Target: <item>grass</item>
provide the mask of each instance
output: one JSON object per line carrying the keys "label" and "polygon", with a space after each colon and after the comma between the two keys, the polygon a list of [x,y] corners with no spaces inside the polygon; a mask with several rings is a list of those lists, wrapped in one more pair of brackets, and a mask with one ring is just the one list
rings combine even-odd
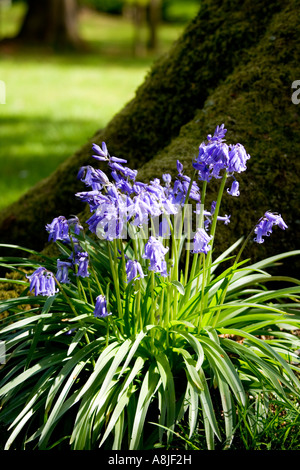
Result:
{"label": "grass", "polygon": [[[270,406],[270,411],[267,417],[257,416],[257,424],[251,428],[246,418],[248,411],[244,408],[238,410],[236,421],[235,436],[231,445],[230,450],[235,451],[292,451],[300,450],[300,432],[299,411],[296,411],[299,406],[295,401],[294,408],[288,409],[274,399]],[[172,446],[169,450],[177,449],[192,450],[206,450],[205,444],[203,423],[199,422],[197,429],[191,438],[189,439],[187,429],[183,426],[179,426],[179,431],[174,438]],[[223,450],[225,439],[217,445],[216,450]],[[222,422],[222,412],[220,409],[219,421]]]}
{"label": "grass", "polygon": [[[0,136],[1,142],[0,157],[1,165],[0,188],[0,209],[15,201],[32,186],[41,179],[52,173],[58,165],[84,144],[97,130],[105,126],[108,122],[134,95],[136,89],[142,82],[152,63],[158,55],[168,50],[173,42],[180,34],[184,25],[162,25],[159,32],[160,48],[156,54],[146,54],[141,57],[134,57],[132,53],[133,27],[129,20],[115,16],[103,15],[85,9],[80,15],[80,26],[81,34],[88,46],[88,51],[80,54],[54,54],[50,51],[17,51],[10,48],[2,48],[0,60],[0,80],[4,81],[6,86],[6,102],[0,106]],[[19,3],[1,11],[0,36],[14,36],[24,13],[24,4]]]}

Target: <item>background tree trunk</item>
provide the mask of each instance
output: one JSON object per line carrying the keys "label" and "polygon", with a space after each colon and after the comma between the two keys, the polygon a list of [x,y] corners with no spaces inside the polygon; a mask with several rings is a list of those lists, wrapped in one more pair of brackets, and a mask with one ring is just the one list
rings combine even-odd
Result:
{"label": "background tree trunk", "polygon": [[17,38],[24,43],[53,46],[61,49],[66,48],[77,48],[81,46],[82,42],[79,36],[78,27],[78,6],[76,0],[28,0],[28,9],[21,27]]}
{"label": "background tree trunk", "polygon": [[161,20],[161,0],[149,0],[147,20],[148,24],[149,32],[148,49],[152,50],[153,51],[157,49],[158,45],[158,30],[159,24]]}
{"label": "background tree trunk", "polygon": [[[203,0],[200,11],[170,52],[157,61],[132,101],[109,122],[105,129],[97,131],[93,138],[67,160],[50,176],[36,185],[15,203],[0,212],[0,241],[39,249],[43,248],[47,239],[45,224],[60,215],[69,216],[83,211],[83,205],[74,197],[75,193],[85,189],[76,177],[80,167],[89,164],[97,166],[92,156],[91,144],[106,142],[111,154],[127,159],[129,167],[139,169],[138,178],[143,182],[168,172],[175,174],[177,158],[183,163],[186,173],[198,151],[198,146],[216,126],[224,122],[228,132],[226,136],[229,143],[243,143],[251,157],[247,171],[239,176],[241,195],[237,198],[225,196],[221,209],[223,214],[232,214],[230,226],[220,225],[215,246],[217,251],[222,251],[242,235],[246,235],[266,210],[279,211],[289,227],[287,231],[278,230],[261,245],[251,243],[245,255],[254,259],[298,248],[300,158],[300,107],[291,102],[292,84],[296,77],[300,77],[300,27],[297,17],[299,0],[266,0],[258,3],[251,0]],[[208,184],[208,198],[214,198],[214,184]],[[296,274],[300,264],[293,263],[288,272]],[[81,218],[83,224],[90,214],[86,213]]]}

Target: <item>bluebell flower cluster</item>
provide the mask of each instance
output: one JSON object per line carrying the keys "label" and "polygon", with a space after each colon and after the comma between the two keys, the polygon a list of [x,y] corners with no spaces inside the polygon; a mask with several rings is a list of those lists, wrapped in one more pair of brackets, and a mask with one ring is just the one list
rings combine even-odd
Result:
{"label": "bluebell flower cluster", "polygon": [[46,225],[46,229],[49,234],[48,241],[60,241],[70,243],[71,239],[70,236],[72,230],[74,234],[80,235],[78,234],[84,229],[81,225],[77,216],[73,216],[73,217],[67,220],[64,216],[60,216],[54,219],[51,223]]}
{"label": "bluebell flower cluster", "polygon": [[[246,162],[250,157],[242,144],[228,145],[225,141],[225,135],[227,131],[222,123],[222,125],[217,127],[213,136],[209,135],[207,137],[207,143],[203,142],[200,144],[198,156],[193,163],[193,167],[198,171],[198,176],[199,180],[208,182],[213,178],[221,178],[220,172],[223,170],[227,172],[228,176],[232,176],[236,173],[240,173],[246,170]],[[232,189],[229,193],[235,196],[239,194]]]}
{"label": "bluebell flower cluster", "polygon": [[[84,202],[88,203],[92,214],[87,223],[91,232],[96,233],[99,238],[103,238],[109,241],[126,236],[128,223],[138,227],[148,223],[150,218],[176,214],[180,205],[184,203],[191,178],[183,174],[182,165],[178,162],[178,176],[172,189],[170,174],[163,174],[163,182],[156,178],[148,184],[136,181],[137,171],[124,166],[128,162],[124,159],[110,156],[104,141],[101,147],[94,143],[93,148],[95,153],[92,157],[101,162],[105,162],[110,170],[112,181],[108,179],[101,170],[94,170],[90,167],[81,167],[77,177],[92,189],[75,194]],[[190,197],[199,199],[199,194],[197,184],[193,183]]]}
{"label": "bluebell flower cluster", "polygon": [[30,275],[26,275],[30,282],[29,290],[30,292],[34,291],[35,296],[41,295],[42,296],[53,296],[58,292],[58,288],[56,286],[55,279],[53,273],[49,271],[43,267],[39,267]]}
{"label": "bluebell flower cluster", "polygon": [[[110,241],[127,237],[128,224],[133,226],[137,231],[155,218],[160,218],[158,231],[153,223],[151,235],[145,245],[141,260],[131,259],[125,254],[125,273],[127,283],[145,278],[145,266],[151,271],[163,277],[170,276],[166,257],[170,246],[165,246],[161,239],[168,238],[176,232],[170,217],[178,214],[183,206],[191,200],[196,207],[195,213],[202,216],[194,237],[192,254],[206,254],[213,248],[211,243],[213,236],[208,232],[213,220],[222,222],[226,225],[230,223],[230,215],[220,216],[216,211],[217,201],[212,202],[210,210],[205,210],[201,203],[201,194],[198,184],[184,173],[183,164],[177,159],[177,175],[173,181],[169,173],[162,174],[162,180],[155,178],[147,184],[137,180],[137,171],[126,166],[127,160],[110,155],[106,143],[102,142],[101,146],[93,144],[93,157],[96,161],[106,165],[110,172],[110,177],[101,169],[96,169],[89,165],[80,168],[77,177],[86,187],[85,191],[78,192],[76,196],[89,205],[91,214],[86,222],[91,232],[104,239]],[[46,226],[50,241],[61,242],[71,248],[71,254],[65,259],[58,259],[56,276],[45,268],[41,267],[28,277],[30,284],[30,291],[34,291],[35,295],[52,296],[58,292],[56,284],[69,284],[74,276],[85,278],[90,277],[89,264],[89,255],[80,241],[83,228],[75,215],[68,219],[63,216],[59,216]],[[213,135],[209,134],[206,141],[200,144],[198,156],[192,163],[199,181],[204,182],[204,186],[213,178],[227,177],[232,179],[231,187],[226,190],[230,196],[236,197],[240,196],[239,183],[236,179],[236,175],[246,170],[247,160],[250,158],[242,144],[228,145],[225,140],[226,130],[223,124],[216,128]],[[254,229],[256,236],[254,240],[258,243],[263,243],[266,236],[270,236],[275,225],[284,230],[288,227],[281,216],[267,211]],[[109,316],[106,297],[102,294],[96,298],[94,316],[101,319]],[[211,233],[216,230],[214,223]]]}

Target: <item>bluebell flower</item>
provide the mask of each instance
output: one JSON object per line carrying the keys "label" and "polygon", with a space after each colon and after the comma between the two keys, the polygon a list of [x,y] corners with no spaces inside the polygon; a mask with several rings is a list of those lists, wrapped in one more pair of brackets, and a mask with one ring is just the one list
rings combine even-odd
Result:
{"label": "bluebell flower", "polygon": [[170,174],[163,174],[162,177],[163,181],[164,181],[167,188],[169,188],[171,184],[172,178]]}
{"label": "bluebell flower", "polygon": [[194,168],[198,170],[198,177],[200,181],[204,181],[209,182],[212,178],[212,176],[210,166],[203,162],[194,162],[193,165]]}
{"label": "bluebell flower", "polygon": [[45,296],[51,296],[55,295],[58,291],[56,287],[55,280],[53,273],[49,271],[43,267],[38,267],[30,276],[26,275],[30,282],[30,286],[29,289],[31,293],[34,289],[34,295],[36,296],[40,295]]}
{"label": "bluebell flower", "polygon": [[[216,203],[214,200],[211,205],[211,211],[203,210],[203,215],[205,218],[204,224],[205,228],[209,228],[208,227],[211,223],[213,215],[215,210]],[[222,221],[227,226],[230,222],[230,218],[231,216],[226,215],[224,216],[217,216],[217,221]],[[198,204],[196,206],[196,210],[194,211],[197,215],[201,215],[201,206],[202,205]]]}
{"label": "bluebell flower", "polygon": [[59,240],[65,242],[70,243],[70,228],[73,228],[74,233],[78,235],[83,228],[80,224],[79,220],[77,216],[73,216],[73,217],[67,220],[64,216],[60,216],[54,219],[51,223],[46,225],[46,229],[49,234],[48,241],[52,240],[55,241]]}
{"label": "bluebell flower", "polygon": [[100,318],[104,318],[112,314],[110,313],[112,312],[108,313],[107,307],[107,303],[106,299],[104,295],[100,295],[96,298],[96,302],[94,312],[94,316]]}
{"label": "bluebell flower", "polygon": [[113,157],[115,156],[111,157],[110,158],[110,162],[113,163],[127,163],[127,160],[117,157]]}
{"label": "bluebell flower", "polygon": [[[82,225],[81,225],[78,217],[77,216],[73,216],[67,220],[69,228],[73,231],[75,235],[79,235],[83,229]],[[74,241],[75,243],[75,240]]]}
{"label": "bluebell flower", "polygon": [[46,225],[46,230],[47,230],[49,234],[48,241],[52,240],[55,241],[59,240],[68,242],[70,241],[69,232],[69,225],[67,220],[64,216],[60,216],[58,217],[53,219],[51,223]]}
{"label": "bluebell flower", "polygon": [[255,228],[254,231],[256,234],[256,238],[255,236],[254,241],[260,244],[264,242],[264,238],[262,237],[268,236],[272,233],[273,225],[277,225],[283,230],[284,230],[288,227],[282,218],[281,215],[277,215],[267,211],[264,215],[264,216],[259,222]]}
{"label": "bluebell flower", "polygon": [[150,262],[149,270],[159,273],[164,277],[168,276],[167,269],[167,265],[165,259],[165,255],[168,251],[168,247],[165,248],[162,243],[153,236],[151,236],[145,246],[145,250],[142,258],[148,259]]}
{"label": "bluebell flower", "polygon": [[179,175],[181,175],[183,170],[183,166],[181,162],[178,160],[177,161],[177,170]]}
{"label": "bluebell flower", "polygon": [[127,281],[128,283],[134,279],[137,279],[144,278],[144,274],[140,263],[136,260],[128,260],[126,263],[126,269]]}
{"label": "bluebell flower", "polygon": [[[127,167],[125,167],[118,163],[116,163],[112,162],[114,163],[109,163],[110,168],[114,171],[118,171],[124,175],[125,177],[130,179],[134,181],[137,175],[137,170],[133,170]],[[112,158],[114,158],[113,156]]]}
{"label": "bluebell flower", "polygon": [[130,195],[131,194],[135,191],[134,190],[131,184],[122,176],[120,176],[115,170],[111,172],[111,174],[115,181],[116,186],[122,193]]}
{"label": "bluebell flower", "polygon": [[250,155],[248,155],[244,147],[244,146],[239,143],[238,144],[230,146],[229,155],[229,159],[227,171],[229,175],[235,172],[239,173],[244,171],[248,168],[246,166],[246,162],[250,157]]}
{"label": "bluebell flower", "polygon": [[218,125],[215,130],[214,134],[212,137],[210,134],[207,136],[207,140],[210,141],[217,141],[222,142],[224,139],[227,129],[226,130],[223,123],[221,126]]}
{"label": "bluebell flower", "polygon": [[91,177],[91,185],[94,190],[94,188],[95,184],[100,191],[103,187],[104,187],[109,185],[110,183],[109,179],[105,173],[101,170],[99,169],[95,169],[92,174]]}
{"label": "bluebell flower", "polygon": [[134,225],[140,226],[148,222],[149,214],[151,214],[152,209],[151,208],[151,201],[146,197],[146,193],[143,191],[138,194],[133,198],[132,203],[130,207],[128,207],[128,214],[129,218],[134,217],[131,223]]}
{"label": "bluebell flower", "polygon": [[76,178],[79,179],[83,182],[88,186],[92,188],[92,190],[96,190],[100,191],[101,190],[103,186],[103,182],[99,181],[99,177],[98,177],[95,169],[89,165],[87,166],[81,167]]}
{"label": "bluebell flower", "polygon": [[220,171],[227,168],[228,163],[229,159],[229,149],[227,144],[217,140],[210,142],[206,145],[203,142],[199,147],[199,153],[197,158],[193,164],[194,168],[199,171],[199,179],[202,181],[210,181],[211,177],[220,178]]}
{"label": "bluebell flower", "polygon": [[57,280],[61,283],[69,283],[70,281],[69,276],[68,278],[69,273],[69,269],[72,268],[72,263],[69,261],[62,261],[58,259],[57,262],[57,271],[56,276]]}
{"label": "bluebell flower", "polygon": [[105,201],[107,202],[101,204],[97,209],[95,213],[87,221],[87,223],[91,232],[96,233],[99,238],[103,238],[111,241],[112,240],[122,237],[123,231],[124,226],[127,220],[127,204],[126,199],[110,197]]}
{"label": "bluebell flower", "polygon": [[88,271],[89,258],[87,252],[78,251],[75,255],[74,260],[74,264],[77,265],[78,265],[78,269],[76,275],[82,277],[87,277],[91,274]]}
{"label": "bluebell flower", "polygon": [[159,236],[165,238],[169,238],[171,234],[171,231],[169,223],[167,218],[163,216],[161,223],[160,221],[159,230]]}
{"label": "bluebell flower", "polygon": [[100,145],[94,144],[93,143],[92,148],[96,154],[97,155],[93,155],[94,158],[100,161],[104,161],[108,160],[108,156],[109,156],[106,144],[105,142],[102,142],[102,147],[98,146]]}
{"label": "bluebell flower", "polygon": [[99,190],[91,190],[93,191],[89,191],[79,192],[74,195],[79,198],[82,202],[86,202],[89,206],[90,207],[90,211],[92,212],[98,208],[100,204],[101,204],[107,200],[106,196],[102,194]]}
{"label": "bluebell flower", "polygon": [[238,181],[234,180],[232,183],[230,191],[228,188],[227,190],[228,194],[230,194],[232,196],[239,196],[240,194],[239,188],[239,184]]}
{"label": "bluebell flower", "polygon": [[223,221],[225,225],[228,225],[230,222],[230,217],[232,216],[228,215],[224,215],[226,216],[217,216],[217,220],[219,221]]}
{"label": "bluebell flower", "polygon": [[223,169],[230,175],[236,172],[239,173],[246,170],[246,161],[251,157],[246,152],[245,148],[241,144],[229,145],[224,142],[224,136],[227,131],[222,123],[222,125],[217,127],[213,136],[209,135],[207,137],[208,143],[202,142],[199,147],[199,151],[198,156],[193,163],[193,167],[198,171],[198,176],[201,181],[210,181],[212,177],[217,178],[221,177],[220,173]]}
{"label": "bluebell flower", "polygon": [[[178,178],[175,180],[172,193],[173,197],[173,202],[175,205],[179,205],[183,206],[186,200],[187,195],[189,190],[190,182],[190,178],[184,175],[178,175]],[[190,190],[189,194],[189,198],[194,200],[199,201],[200,195],[199,189],[197,183],[193,180]]]}
{"label": "bluebell flower", "polygon": [[208,244],[213,237],[208,235],[204,229],[202,228],[198,228],[196,232],[195,236],[193,240],[194,248],[192,252],[193,253],[202,253],[207,254],[210,249],[211,251],[211,246],[209,245]]}

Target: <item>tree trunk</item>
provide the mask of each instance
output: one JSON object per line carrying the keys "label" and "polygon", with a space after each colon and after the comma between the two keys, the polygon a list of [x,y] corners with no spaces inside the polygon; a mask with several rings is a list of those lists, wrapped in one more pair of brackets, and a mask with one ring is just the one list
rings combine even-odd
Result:
{"label": "tree trunk", "polygon": [[24,19],[17,38],[24,43],[28,43],[36,45],[45,45],[61,49],[72,48],[76,49],[82,45],[78,30],[78,8],[76,0],[42,0],[28,0],[28,9]]}
{"label": "tree trunk", "polygon": [[158,45],[158,29],[161,18],[161,0],[150,0],[149,2],[147,19],[149,31],[148,49],[154,51],[157,49]]}
{"label": "tree trunk", "polygon": [[[224,122],[228,132],[226,136],[229,143],[241,142],[251,156],[246,172],[238,176],[241,194],[235,198],[225,195],[220,212],[232,215],[229,226],[220,226],[217,232],[216,251],[225,249],[239,237],[247,234],[266,210],[279,211],[289,227],[285,232],[279,229],[261,245],[250,243],[251,252],[244,253],[255,259],[297,248],[299,216],[300,142],[300,106],[296,106],[291,100],[293,80],[300,75],[300,29],[297,13],[298,0],[266,0],[258,3],[251,0],[203,0],[200,11],[168,54],[156,62],[133,100],[110,121],[105,129],[97,131],[93,138],[67,160],[50,176],[36,185],[15,203],[0,212],[0,241],[42,250],[47,238],[44,225],[59,215],[69,216],[83,211],[83,206],[74,195],[85,188],[77,179],[78,169],[84,165],[97,165],[92,156],[92,143],[106,142],[111,154],[128,160],[128,166],[139,170],[138,179],[146,182],[167,172],[175,175],[177,158],[183,163],[186,173],[198,151],[198,146],[215,127]],[[214,198],[214,185],[208,184],[208,198]],[[290,273],[298,268],[295,262],[290,268]],[[81,219],[83,224],[90,214],[86,213]]]}

